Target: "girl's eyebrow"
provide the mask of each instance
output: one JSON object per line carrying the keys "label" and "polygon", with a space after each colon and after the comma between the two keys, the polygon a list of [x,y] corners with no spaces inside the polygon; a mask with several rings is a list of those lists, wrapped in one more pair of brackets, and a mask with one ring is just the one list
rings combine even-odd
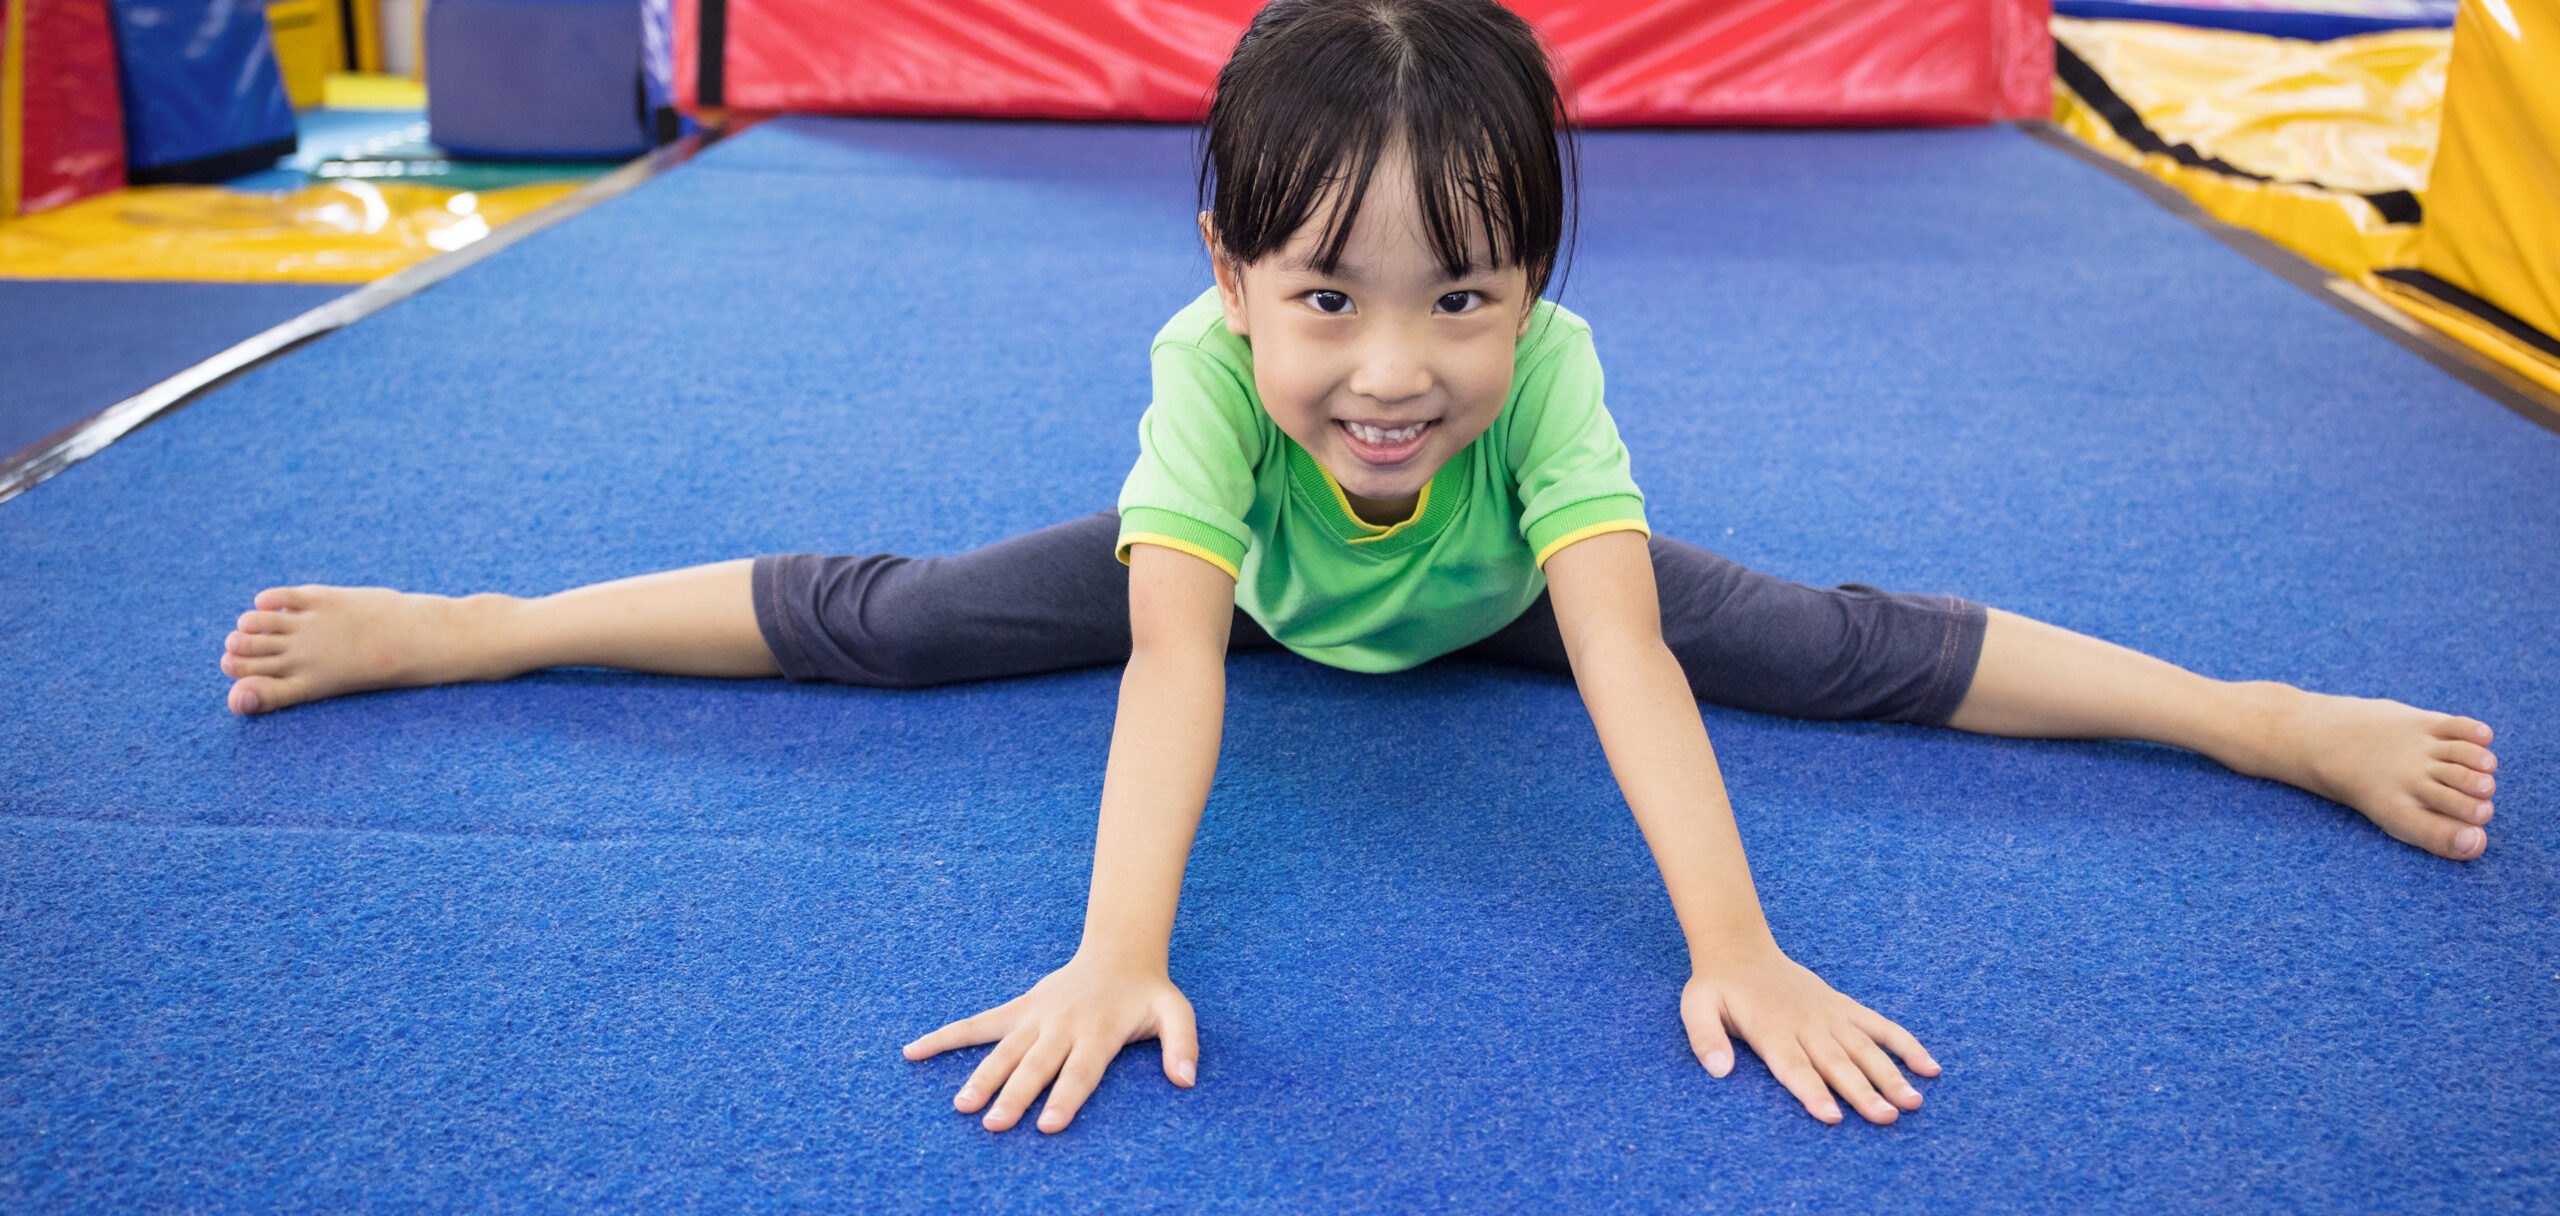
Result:
{"label": "girl's eyebrow", "polygon": [[1364,281],[1367,277],[1357,265],[1346,260],[1338,261],[1330,271],[1318,264],[1317,255],[1310,253],[1289,259],[1285,264],[1286,268],[1331,279],[1336,279],[1356,283]]}
{"label": "girl's eyebrow", "polygon": [[[1288,259],[1283,264],[1285,269],[1353,284],[1364,284],[1369,277],[1357,265],[1346,260],[1339,263],[1330,273],[1317,263],[1313,254]],[[1468,266],[1463,273],[1455,276],[1443,275],[1438,281],[1439,285],[1446,286],[1462,284],[1488,276],[1502,268],[1488,263]]]}

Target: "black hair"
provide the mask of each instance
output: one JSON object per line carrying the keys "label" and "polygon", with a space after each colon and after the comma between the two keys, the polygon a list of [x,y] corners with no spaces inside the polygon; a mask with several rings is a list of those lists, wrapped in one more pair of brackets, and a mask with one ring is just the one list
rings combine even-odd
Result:
{"label": "black hair", "polygon": [[1568,241],[1575,156],[1571,130],[1544,46],[1530,24],[1494,0],[1275,0],[1257,13],[1218,77],[1203,139],[1198,189],[1223,254],[1239,263],[1252,263],[1283,247],[1321,206],[1328,206],[1314,264],[1322,274],[1335,272],[1374,172],[1389,148],[1400,140],[1411,159],[1425,238],[1451,278],[1472,274],[1470,239],[1480,233],[1493,266],[1524,266],[1533,298],[1544,292]]}

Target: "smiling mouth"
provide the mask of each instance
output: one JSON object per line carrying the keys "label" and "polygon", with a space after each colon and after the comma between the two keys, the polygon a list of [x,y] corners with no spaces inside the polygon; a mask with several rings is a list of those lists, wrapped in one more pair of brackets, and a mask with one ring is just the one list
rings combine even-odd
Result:
{"label": "smiling mouth", "polygon": [[1353,453],[1365,462],[1384,465],[1400,463],[1416,453],[1437,420],[1427,420],[1393,428],[1337,419],[1334,423],[1344,435]]}

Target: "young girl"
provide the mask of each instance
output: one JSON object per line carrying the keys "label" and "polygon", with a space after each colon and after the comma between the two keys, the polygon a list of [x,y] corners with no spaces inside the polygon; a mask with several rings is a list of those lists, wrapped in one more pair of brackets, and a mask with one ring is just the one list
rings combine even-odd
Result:
{"label": "young girl", "polygon": [[1154,338],[1154,395],[1118,508],[953,558],[770,556],[606,583],[530,601],[313,586],[264,590],[225,643],[230,708],[247,715],[364,689],[498,678],[562,664],[907,687],[1126,661],[1104,787],[1084,934],[1076,954],[1021,996],[916,1039],[908,1058],[994,1042],[954,1102],[996,1132],[1013,1126],[1045,1088],[1042,1131],[1064,1129],[1124,1045],[1154,1037],[1172,1083],[1191,1086],[1198,1052],[1192,1008],[1168,977],[1168,948],[1182,875],[1220,747],[1225,654],[1277,647],[1353,671],[1395,671],[1446,655],[1571,675],[1662,875],[1693,959],[1680,1010],[1695,1055],[1713,1076],[1727,1076],[1738,1036],[1817,1119],[1891,1121],[1923,1101],[1899,1068],[1940,1071],[1914,1036],[1787,958],[1764,921],[1696,700],[1809,718],[1901,720],[2011,736],[2137,738],[2181,746],[2351,805],[2393,836],[2449,859],[2481,855],[2495,765],[2485,724],[2390,702],[2316,695],[2276,683],[2220,683],[2103,642],[1951,598],[1794,586],[1649,532],[1585,323],[1542,298],[1563,244],[1570,145],[1545,57],[1529,26],[1491,0],[1277,0],[1257,16],[1219,77],[1207,134],[1200,223],[1216,283]]}

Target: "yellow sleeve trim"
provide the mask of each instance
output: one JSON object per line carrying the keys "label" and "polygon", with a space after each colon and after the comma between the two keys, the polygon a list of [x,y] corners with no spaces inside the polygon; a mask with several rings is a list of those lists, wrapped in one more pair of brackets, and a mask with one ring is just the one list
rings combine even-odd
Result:
{"label": "yellow sleeve trim", "polygon": [[1618,531],[1634,531],[1650,536],[1650,531],[1644,522],[1633,520],[1619,520],[1599,523],[1570,532],[1556,539],[1536,555],[1535,563],[1541,569],[1554,554],[1575,543],[1601,534]]}
{"label": "yellow sleeve trim", "polygon": [[1123,564],[1129,564],[1131,548],[1136,544],[1143,543],[1163,547],[1194,556],[1211,564],[1239,582],[1241,578],[1239,568],[1220,555],[1202,546],[1176,538],[1150,533],[1133,533],[1122,537],[1115,554]]}

